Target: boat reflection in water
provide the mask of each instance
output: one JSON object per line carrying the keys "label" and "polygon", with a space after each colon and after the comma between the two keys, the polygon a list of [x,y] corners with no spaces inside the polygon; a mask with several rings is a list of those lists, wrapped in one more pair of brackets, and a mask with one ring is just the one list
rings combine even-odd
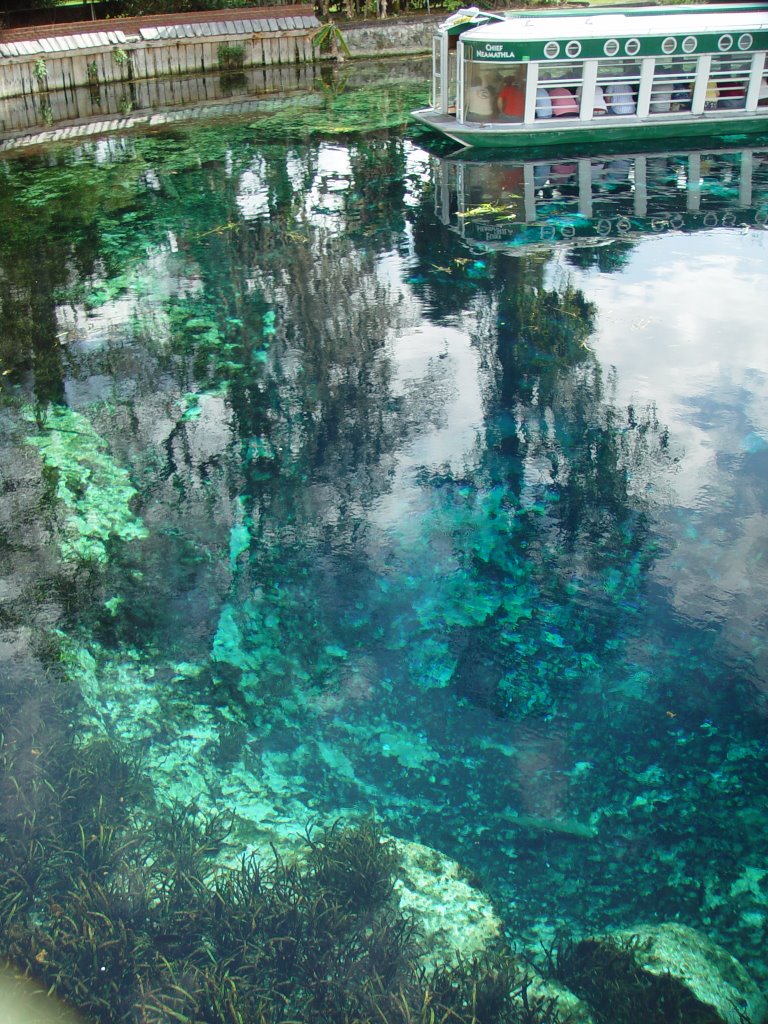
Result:
{"label": "boat reflection in water", "polygon": [[764,228],[768,219],[768,144],[758,148],[716,149],[524,160],[455,157],[435,158],[436,211],[441,221],[459,233],[469,244],[484,249],[508,249],[569,244],[597,244],[611,240],[672,231],[690,232],[719,226]]}

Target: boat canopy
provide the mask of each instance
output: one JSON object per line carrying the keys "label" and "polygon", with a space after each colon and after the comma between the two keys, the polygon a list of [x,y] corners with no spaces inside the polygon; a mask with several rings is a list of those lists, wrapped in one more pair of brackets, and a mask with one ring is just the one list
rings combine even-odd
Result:
{"label": "boat canopy", "polygon": [[477,27],[492,22],[506,21],[506,16],[502,14],[482,11],[476,7],[460,9],[438,26],[440,31],[450,36],[456,36],[462,34],[468,29]]}
{"label": "boat canopy", "polygon": [[725,18],[713,18],[711,11],[722,11],[723,4],[692,14],[684,8],[673,8],[659,14],[655,8],[628,9],[618,12],[561,17],[550,15],[547,19],[529,14],[506,17],[502,20],[467,20],[446,30],[462,33],[462,41],[474,61],[518,61],[613,57],[620,54],[640,58],[648,56],[669,56],[677,53],[689,55],[704,53],[745,53],[768,49],[768,15],[764,8],[729,6],[726,24],[717,24]]}

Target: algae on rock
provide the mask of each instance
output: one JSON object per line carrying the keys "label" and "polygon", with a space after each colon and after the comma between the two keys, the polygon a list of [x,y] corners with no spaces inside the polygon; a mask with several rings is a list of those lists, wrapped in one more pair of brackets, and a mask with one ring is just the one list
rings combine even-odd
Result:
{"label": "algae on rock", "polygon": [[[148,531],[143,522],[131,509],[131,503],[137,493],[126,470],[117,465],[111,457],[108,444],[98,433],[86,417],[67,407],[50,405],[46,410],[38,434],[27,437],[27,442],[38,449],[45,466],[53,478],[55,497],[65,511],[59,541],[62,558],[66,561],[91,561],[104,564],[108,561],[108,544],[114,540],[129,541],[147,537]],[[28,422],[37,422],[37,417],[29,408],[23,415]]]}

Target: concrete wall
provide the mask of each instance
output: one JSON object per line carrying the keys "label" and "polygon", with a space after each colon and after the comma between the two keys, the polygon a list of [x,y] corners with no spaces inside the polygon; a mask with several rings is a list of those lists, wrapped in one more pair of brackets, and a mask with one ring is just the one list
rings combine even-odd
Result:
{"label": "concrete wall", "polygon": [[436,27],[445,17],[444,13],[438,16],[431,16],[415,19],[387,19],[347,26],[339,25],[353,57],[376,56],[431,52],[432,40]]}

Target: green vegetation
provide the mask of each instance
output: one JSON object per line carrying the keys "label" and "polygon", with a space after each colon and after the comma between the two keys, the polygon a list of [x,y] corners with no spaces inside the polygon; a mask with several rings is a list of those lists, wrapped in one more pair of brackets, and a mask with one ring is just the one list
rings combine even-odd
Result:
{"label": "green vegetation", "polygon": [[350,56],[350,51],[343,34],[340,28],[334,23],[329,21],[321,27],[312,39],[312,43],[319,53],[328,53],[338,59],[342,53],[345,56]]}
{"label": "green vegetation", "polygon": [[[590,1004],[601,1024],[670,1024],[675,1021],[690,1024],[720,1024],[722,1018],[713,1007],[699,1001],[681,981],[668,974],[652,975],[642,968],[643,945],[634,937],[617,944],[590,938],[576,943],[566,939],[549,952],[551,971],[553,975]],[[749,1017],[740,1013],[738,1018],[747,1024]]]}
{"label": "green vegetation", "polygon": [[532,1024],[558,1021],[546,1001],[527,998],[528,976],[518,961],[504,953],[426,971],[421,965],[416,924],[399,910],[392,889],[398,859],[393,845],[373,820],[309,832],[305,855],[289,862],[277,856],[267,864],[245,856],[237,868],[217,868],[215,858],[228,838],[231,822],[220,816],[199,816],[191,806],[141,810],[139,797],[148,795],[139,765],[106,741],[80,746],[66,726],[76,707],[67,685],[46,680],[31,687],[38,711],[30,715],[27,700],[6,688],[0,694],[5,731],[0,742],[0,953],[98,1022],[160,1024],[171,1020],[199,1024],[277,1024],[280,1020],[314,1024],[435,1024]]}
{"label": "green vegetation", "polygon": [[270,140],[281,139],[287,140],[302,139],[315,135],[335,136],[352,134],[364,131],[380,131],[407,123],[410,110],[426,98],[426,87],[422,82],[390,82],[384,90],[380,82],[374,86],[345,90],[343,85],[326,91],[322,95],[322,104],[317,108],[308,108],[305,104],[285,108],[252,124],[254,136],[258,139]]}
{"label": "green vegetation", "polygon": [[[316,0],[315,6],[318,15],[324,22],[331,18],[345,21],[425,14],[451,11],[463,6],[460,0],[443,0],[439,4],[428,0]],[[252,6],[251,0],[122,0],[118,3],[113,0],[89,0],[88,9],[98,18],[168,13],[184,13],[225,9],[234,9]],[[27,0],[26,6],[33,9],[84,6],[81,0]],[[537,7],[558,6],[558,0],[518,0],[512,6],[521,7]],[[621,6],[621,0],[592,0],[581,5],[585,7]],[[502,9],[510,6],[498,0],[491,0],[483,5],[484,9]],[[278,0],[267,0],[259,6],[279,6]],[[664,0],[672,4],[684,3],[688,0]]]}
{"label": "green vegetation", "polygon": [[243,45],[220,44],[217,50],[219,70],[226,72],[240,71],[243,68],[245,51]]}

